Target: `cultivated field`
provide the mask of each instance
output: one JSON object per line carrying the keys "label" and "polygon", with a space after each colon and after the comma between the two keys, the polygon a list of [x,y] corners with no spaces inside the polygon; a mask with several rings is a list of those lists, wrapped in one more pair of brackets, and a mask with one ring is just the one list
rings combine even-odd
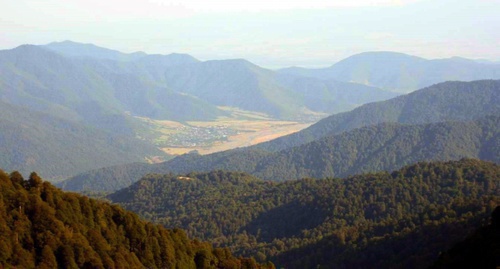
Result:
{"label": "cultivated field", "polygon": [[202,122],[188,122],[184,123],[169,121],[154,120],[147,118],[139,118],[142,123],[140,137],[151,141],[168,154],[178,155],[190,152],[195,150],[202,154],[207,154],[215,152],[227,150],[239,147],[244,147],[267,141],[299,131],[311,125],[314,122],[303,122],[274,120],[261,113],[256,113],[229,108],[224,108],[231,112],[232,116],[220,118],[214,121]]}

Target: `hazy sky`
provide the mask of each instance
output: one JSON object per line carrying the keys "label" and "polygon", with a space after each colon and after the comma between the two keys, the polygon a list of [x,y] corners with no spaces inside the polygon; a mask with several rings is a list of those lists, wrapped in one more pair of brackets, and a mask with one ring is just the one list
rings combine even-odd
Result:
{"label": "hazy sky", "polygon": [[366,51],[397,51],[427,58],[442,58],[454,56],[500,60],[500,0],[355,0],[261,1],[224,1],[116,0],[0,0],[0,49],[9,49],[22,44],[41,44],[66,40],[93,44],[126,52],[140,51],[165,54],[174,52],[190,54],[202,60],[236,58],[244,58],[265,67],[304,66],[327,66],[350,55]]}

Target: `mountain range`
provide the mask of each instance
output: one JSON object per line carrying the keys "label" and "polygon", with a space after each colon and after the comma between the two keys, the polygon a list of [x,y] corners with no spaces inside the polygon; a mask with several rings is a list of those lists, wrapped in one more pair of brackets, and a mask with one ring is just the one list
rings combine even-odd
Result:
{"label": "mountain range", "polygon": [[494,163],[464,159],[459,161],[447,162],[417,163],[392,172],[371,173],[344,178],[310,179],[288,181],[279,183],[261,180],[244,173],[217,171],[206,173],[192,173],[181,175],[168,174],[164,175],[152,174],[146,176],[129,187],[111,194],[108,198],[148,219],[169,227],[182,227],[192,236],[208,240],[217,246],[230,247],[236,254],[250,255],[261,261],[269,259],[279,267],[292,268],[383,268],[425,268],[437,259],[438,254],[464,238],[486,221],[499,202],[500,167]]}
{"label": "mountain range", "polygon": [[[291,68],[280,70],[262,68],[244,59],[201,61],[187,54],[151,55],[142,52],[124,53],[94,45],[64,41],[41,46],[25,45],[0,53],[0,166],[15,171],[8,174],[0,170],[0,268],[210,268],[261,269],[286,268],[411,268],[463,266],[500,266],[496,238],[500,217],[500,64],[459,58],[430,60],[394,52],[370,52],[352,56],[324,69]],[[190,126],[235,121],[239,123],[280,122],[307,125],[321,117],[325,118],[301,131],[262,144],[204,155],[193,152],[173,158],[157,148],[172,132],[196,141],[198,129]],[[34,170],[53,180],[71,177],[56,186],[98,197],[101,201],[61,190],[44,181],[34,171],[26,181],[22,175]],[[226,138],[235,131],[222,125],[211,126],[206,133]],[[462,243],[452,246],[486,223],[492,211],[492,224],[480,229]]]}
{"label": "mountain range", "polygon": [[296,67],[281,69],[279,73],[292,74],[323,79],[332,79],[342,81],[359,83],[398,92],[406,93],[444,81],[469,81],[485,79],[498,79],[500,76],[500,64],[493,62],[480,62],[458,57],[454,57],[446,59],[436,59],[430,60],[406,54],[394,52],[365,52],[347,58],[334,64],[330,67],[317,69],[309,69]]}
{"label": "mountain range", "polygon": [[[347,110],[366,102],[391,98],[396,94],[376,88],[350,83],[331,82],[328,86],[318,82],[310,92],[298,93],[298,89],[293,82],[282,83],[283,79],[273,71],[261,68],[243,60],[212,61],[202,62],[186,54],[152,55],[141,53],[127,54],[89,44],[82,44],[68,41],[39,46],[23,45],[13,49],[0,51],[0,105],[2,110],[12,110],[17,112],[3,115],[0,144],[8,148],[0,157],[0,163],[13,170],[19,170],[26,173],[36,169],[47,179],[53,180],[71,176],[81,172],[106,166],[146,160],[154,156],[167,156],[146,143],[136,138],[145,126],[135,116],[161,120],[186,121],[192,120],[203,121],[231,116],[227,110],[222,110],[217,106],[229,106],[266,113],[277,118],[290,118],[309,121],[317,118],[316,111],[323,114]],[[82,151],[82,154],[73,154],[68,158],[62,157],[70,154],[65,149],[71,145]],[[39,130],[47,139],[48,150],[32,131]],[[21,139],[14,138],[13,130],[32,130]],[[60,128],[61,121],[74,127],[71,135]],[[128,141],[120,144],[114,143],[103,144],[106,140],[102,137],[113,137],[117,141]],[[29,148],[29,152],[18,153],[13,149]],[[22,122],[15,119],[16,113],[20,113],[20,118],[27,119]],[[34,120],[48,117],[52,119],[42,121]],[[101,134],[92,137],[92,132]],[[122,153],[128,147],[128,153]]]}
{"label": "mountain range", "polygon": [[[186,173],[194,171],[205,172],[220,169],[231,171],[243,171],[268,180],[278,181],[310,177],[320,178],[324,177],[343,176],[372,171],[390,170],[419,161],[432,160],[453,160],[463,158],[479,158],[496,162],[500,161],[499,151],[500,139],[499,121],[500,81],[477,81],[475,82],[447,82],[390,100],[378,103],[367,104],[349,112],[334,115],[319,122],[300,132],[259,145],[206,155],[190,154],[180,156],[166,162],[152,165],[143,165],[135,164],[111,167],[80,174],[61,183],[62,188],[75,191],[91,190],[110,191],[125,187],[147,173]],[[270,151],[275,142],[280,150]]]}
{"label": "mountain range", "polygon": [[[129,54],[88,44],[65,41],[41,46],[25,45],[13,49],[0,51],[0,106],[12,105],[38,117],[53,117],[70,122],[80,130],[92,128],[109,136],[119,135],[128,137],[129,144],[144,145],[149,141],[137,141],[138,131],[146,126],[139,123],[138,116],[159,120],[188,121],[205,121],[231,116],[227,109],[221,109],[222,106],[263,113],[274,119],[288,119],[302,121],[318,120],[318,115],[326,115],[350,110],[366,103],[389,99],[398,95],[389,88],[364,85],[365,83],[353,83],[351,78],[316,77],[297,73],[265,69],[242,59],[205,61],[200,61],[187,54],[151,55],[140,52]],[[150,157],[163,155],[148,145],[142,153],[132,158],[125,158],[121,161],[99,161],[90,154],[74,155],[70,163],[59,162],[61,154],[46,155],[50,160],[44,164],[39,158],[18,157],[11,151],[2,155],[3,163],[9,167],[26,172],[23,162],[32,164],[48,179],[65,177],[78,172],[131,161],[143,161]],[[310,142],[322,136],[321,131],[314,131],[314,135],[300,132],[300,136],[308,137],[296,143],[292,137],[261,145],[267,151],[283,150],[282,142],[289,147]],[[72,140],[60,138],[59,143],[69,145],[78,140],[80,145],[90,149],[102,142],[92,139],[87,135],[77,134],[83,136]],[[495,63],[475,66],[475,70],[493,78],[498,78],[497,73],[488,71],[497,67]],[[57,130],[58,126],[49,126],[55,121],[45,121],[42,127],[37,121],[26,121],[31,129]],[[122,149],[117,145],[110,144],[95,153],[101,156],[111,156]],[[1,131],[10,136],[7,132],[21,127],[19,122],[11,121],[9,127]],[[450,72],[463,69],[460,65],[468,60],[455,60],[456,68],[449,68]],[[355,57],[360,61],[371,61],[372,54]],[[20,140],[10,139],[13,148],[21,148]],[[399,62],[388,59],[380,63],[389,66]],[[28,142],[34,135],[27,135],[23,141]],[[30,141],[34,146],[39,142]],[[71,169],[77,165],[80,169]]]}

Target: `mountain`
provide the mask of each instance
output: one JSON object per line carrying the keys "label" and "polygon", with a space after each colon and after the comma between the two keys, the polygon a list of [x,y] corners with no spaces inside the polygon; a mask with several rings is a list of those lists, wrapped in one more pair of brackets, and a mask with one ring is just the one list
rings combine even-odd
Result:
{"label": "mountain", "polygon": [[262,68],[242,59],[209,61],[201,62],[187,54],[174,54],[166,55],[126,54],[88,44],[83,44],[67,41],[59,43],[53,43],[43,47],[75,59],[91,59],[98,61],[100,65],[106,65],[111,72],[125,74],[129,77],[138,77],[148,82],[199,98],[217,106],[224,106],[237,107],[241,109],[266,113],[273,117],[286,118],[298,118],[309,117],[310,111],[328,113],[348,110],[360,104],[389,98],[397,95],[376,88],[352,83],[334,83],[333,91],[331,83],[326,86],[322,83],[316,82],[308,86],[307,94],[295,92],[305,90],[285,82],[273,71]]}
{"label": "mountain", "polygon": [[379,88],[367,86],[360,84],[343,82],[332,80],[323,80],[315,78],[285,74],[279,74],[275,77],[281,84],[293,91],[294,95],[301,100],[305,106],[316,112],[325,112],[329,114],[338,113],[351,110],[363,104],[390,99],[399,95],[393,92],[383,90]]}
{"label": "mountain", "polygon": [[336,176],[341,177],[366,172],[392,170],[419,161],[444,160],[455,160],[463,158],[478,158],[500,163],[499,147],[500,143],[500,116],[491,116],[470,122],[448,122],[418,125],[404,125],[388,123],[365,127],[336,135],[327,136],[304,145],[272,153],[260,150],[240,149],[206,155],[190,154],[180,156],[166,162],[147,166],[128,165],[104,168],[96,171],[87,172],[66,180],[58,186],[74,191],[114,191],[127,186],[146,173],[172,173],[206,172],[217,169],[246,172],[266,180],[279,181],[309,177],[319,178]]}
{"label": "mountain", "polygon": [[500,144],[500,117],[492,117],[469,122],[449,122],[419,125],[404,125],[385,123],[379,125],[365,127],[336,135],[327,136],[304,145],[272,153],[251,150],[245,151],[231,151],[202,156],[193,155],[181,156],[157,165],[165,172],[186,173],[193,171],[206,172],[216,169],[247,172],[266,180],[279,181],[309,177],[319,178],[336,176],[341,177],[365,172],[391,170],[419,161],[442,160],[454,160],[468,157],[500,162],[499,148]]}
{"label": "mountain", "polygon": [[333,79],[341,81],[352,82],[373,86],[388,90],[406,93],[441,82],[454,80],[467,81],[487,79],[500,79],[500,65],[486,64],[475,61],[457,57],[446,59],[440,59],[430,60],[401,53],[391,52],[365,52],[347,58],[327,68],[318,69],[290,68],[280,70],[281,73],[293,74],[325,79]]}
{"label": "mountain", "polygon": [[28,180],[24,180],[21,174],[14,172],[9,175],[0,170],[0,267],[5,268],[207,268],[211,265],[220,268],[274,268],[273,264],[258,265],[253,258],[236,258],[226,249],[215,249],[208,243],[190,240],[182,230],[178,229],[169,230],[159,225],[143,221],[135,214],[126,211],[118,206],[72,193],[65,193],[40,178],[36,173],[32,173]]}
{"label": "mountain", "polygon": [[[175,92],[167,88],[115,67],[120,64],[114,62],[67,58],[49,50],[35,46],[25,45],[12,50],[0,51],[0,96],[3,101],[14,104],[28,106],[33,109],[72,119],[82,120],[96,127],[115,131],[132,132],[131,127],[125,122],[132,119],[124,114],[129,111],[133,115],[175,120],[201,120],[212,119],[225,113],[214,106],[198,98]],[[118,121],[120,125],[116,126]]]}
{"label": "mountain", "polygon": [[318,117],[314,113],[330,113],[348,110],[363,103],[387,99],[396,95],[383,90],[352,83],[326,82],[308,82],[307,89],[277,73],[257,66],[245,60],[239,59],[201,62],[187,54],[151,55],[143,53],[127,54],[93,45],[66,41],[40,46],[24,45],[14,49],[0,51],[0,84],[2,88],[0,95],[3,101],[19,105],[23,104],[42,111],[50,111],[74,119],[80,118],[99,128],[104,128],[111,122],[110,118],[121,118],[122,125],[107,129],[121,129],[131,132],[130,128],[123,120],[125,111],[133,115],[164,120],[186,121],[195,120],[199,121],[212,120],[221,116],[228,116],[227,112],[220,110],[216,106],[226,106],[266,113],[274,118],[308,120]]}
{"label": "mountain", "polygon": [[500,127],[500,117],[489,117],[484,119],[468,122],[449,122],[420,125],[383,124],[366,127],[337,135],[326,137],[301,146],[281,151],[277,153],[268,155],[257,162],[256,167],[251,173],[264,179],[273,180],[295,179],[306,177],[314,177],[318,178],[338,176],[342,177],[365,172],[391,170],[420,161],[443,160],[455,160],[466,157],[492,161],[500,164]]}
{"label": "mountain", "polygon": [[500,165],[477,160],[464,159],[459,161],[447,162],[418,163],[390,173],[384,172],[352,176],[347,178],[307,179],[277,183],[261,180],[243,173],[217,171],[206,173],[191,173],[183,175],[148,175],[129,187],[107,196],[113,201],[157,223],[185,228],[189,235],[208,240],[218,246],[229,246],[235,253],[253,256],[258,260],[270,259],[279,267],[296,268],[423,268],[431,265],[438,255],[482,224],[500,201]]}
{"label": "mountain", "polygon": [[[484,158],[498,162],[499,156],[486,149],[498,150],[498,128],[487,123],[496,122],[500,113],[500,81],[476,81],[474,82],[446,82],[386,101],[364,105],[352,111],[333,115],[300,132],[247,148],[233,150],[202,156],[191,154],[177,157],[165,163],[138,169],[134,166],[112,167],[81,174],[64,182],[64,189],[79,191],[88,189],[113,191],[127,186],[148,172],[165,173],[169,172],[184,173],[192,171],[210,171],[216,169],[223,169],[233,171],[245,171],[266,179],[275,180],[291,179],[307,176],[323,177],[330,176],[344,176],[373,170],[394,169],[416,161],[455,159],[465,157]],[[489,115],[496,115],[480,121],[473,121]],[[491,131],[494,135],[482,134],[481,130]],[[428,125],[424,123],[435,123],[444,121],[452,122]],[[407,134],[411,139],[399,134]],[[469,141],[463,146],[461,141]]]}
{"label": "mountain", "polygon": [[301,105],[298,100],[289,94],[288,90],[277,83],[273,78],[274,72],[261,68],[245,60],[220,60],[218,61],[210,61],[189,65],[177,66],[169,69],[165,74],[167,84],[175,90],[192,95],[208,101],[219,106],[228,106],[237,107],[246,110],[263,112],[276,117],[289,117],[299,113]]}
{"label": "mountain", "polygon": [[[230,113],[217,107],[221,105],[266,112],[276,117],[291,117],[301,120],[318,119],[306,106],[317,107],[319,112],[347,109],[362,102],[392,97],[382,90],[348,83],[336,85],[334,91],[328,91],[328,99],[317,98],[309,92],[321,105],[314,101],[301,102],[303,97],[296,95],[295,90],[283,86],[273,71],[264,69],[243,60],[213,61],[201,62],[188,55],[180,54],[161,55],[127,54],[89,44],[81,44],[68,41],[41,46],[24,45],[13,49],[0,51],[0,105],[9,110],[11,105],[28,111],[32,114],[42,113],[41,117],[52,117],[51,122],[66,120],[70,126],[78,126],[71,135],[65,134],[64,128],[43,126],[32,120],[23,122],[29,132],[25,133],[26,139],[16,138],[12,132],[18,128],[12,115],[9,124],[3,122],[5,129],[2,133],[12,145],[5,148],[1,163],[7,168],[30,172],[25,169],[35,169],[50,179],[60,179],[86,170],[130,162],[144,161],[146,157],[162,154],[152,147],[136,139],[137,132],[146,133],[136,116],[160,120],[187,121],[205,121],[230,116]],[[62,159],[66,154],[59,154],[74,144],[83,153]],[[42,134],[49,135],[46,147],[40,140],[34,141],[34,130],[41,128]],[[31,150],[18,154],[16,148],[21,147],[18,142],[30,140]],[[57,151],[55,136],[65,143],[64,150]],[[102,145],[110,136],[120,143],[109,143]],[[42,147],[52,154],[39,154]],[[91,133],[101,133],[95,139],[91,139]],[[55,128],[61,133],[56,133],[48,128]],[[55,163],[65,165],[61,169]],[[318,92],[318,96],[326,94]]]}
{"label": "mountain", "polygon": [[143,52],[128,53],[123,53],[118,51],[97,46],[93,44],[86,44],[70,41],[64,41],[62,42],[53,42],[49,44],[41,46],[40,47],[45,48],[67,57],[83,59],[84,58],[89,58],[99,60],[108,60],[120,62],[134,62],[153,67],[163,68],[167,66],[179,65],[200,62],[192,56],[185,54],[174,53],[167,55],[150,55]]}
{"label": "mountain", "polygon": [[267,142],[259,144],[253,147],[269,151],[277,151],[301,145],[328,135],[344,132],[357,128],[387,122],[394,122],[408,124],[416,124],[446,121],[458,121],[471,120],[490,115],[500,115],[500,107],[496,104],[500,103],[500,80],[483,80],[485,81],[461,82],[444,82],[401,96],[385,101],[366,104],[348,112],[336,114],[323,119],[310,127],[299,132]]}
{"label": "mountain", "polygon": [[0,166],[26,173],[36,170],[46,178],[53,180],[60,180],[85,171],[102,167],[133,162],[145,162],[147,157],[159,156],[167,157],[167,155],[153,146],[141,140],[131,137],[104,131],[83,125],[81,123],[55,117],[49,114],[33,111],[26,108],[8,104],[0,101],[0,152]]}
{"label": "mountain", "polygon": [[146,54],[142,52],[137,52],[129,54],[123,53],[118,51],[105,48],[97,46],[93,44],[86,44],[74,42],[68,40],[61,42],[54,42],[40,47],[43,47],[58,53],[64,56],[74,57],[81,58],[90,58],[110,60],[121,61],[129,61],[139,59],[146,56]]}

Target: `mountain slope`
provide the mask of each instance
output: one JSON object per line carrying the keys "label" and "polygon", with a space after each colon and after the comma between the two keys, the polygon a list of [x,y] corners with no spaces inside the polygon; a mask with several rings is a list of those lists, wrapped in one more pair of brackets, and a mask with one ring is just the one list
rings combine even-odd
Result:
{"label": "mountain slope", "polygon": [[0,166],[13,170],[17,170],[26,173],[36,170],[45,177],[52,180],[61,179],[92,169],[113,165],[135,162],[144,162],[146,157],[159,156],[168,156],[155,147],[145,142],[135,138],[103,131],[83,125],[77,122],[62,119],[43,113],[32,111],[28,109],[0,102],[0,152]]}
{"label": "mountain slope", "polygon": [[362,104],[390,99],[397,96],[398,94],[380,89],[375,87],[366,86],[361,84],[343,82],[332,80],[323,80],[314,78],[284,74],[277,74],[276,79],[283,85],[292,90],[297,97],[300,98],[305,106],[311,110],[318,112],[325,112],[329,114],[342,112],[350,110]]}
{"label": "mountain slope", "polygon": [[[129,112],[135,115],[167,120],[185,121],[194,120],[211,120],[228,114],[215,106],[236,107],[240,109],[265,113],[274,118],[302,120],[308,121],[319,118],[317,114],[345,111],[363,103],[387,99],[396,95],[376,88],[352,83],[312,81],[302,82],[296,79],[284,79],[285,75],[279,75],[275,72],[257,66],[245,60],[226,60],[201,62],[191,56],[183,54],[157,55],[148,55],[144,53],[127,54],[93,45],[66,41],[40,46],[25,45],[11,50],[0,51],[0,80],[2,100],[15,104],[28,104],[35,109],[57,113],[74,119],[79,117],[100,128],[104,128],[112,117],[124,117],[123,112]],[[125,123],[121,128],[128,129]]]}
{"label": "mountain slope", "polygon": [[343,179],[306,179],[279,183],[263,181],[246,174],[218,171],[207,173],[192,173],[180,176],[172,175],[149,175],[129,187],[112,194],[108,198],[139,214],[164,225],[184,227],[190,235],[205,239],[221,246],[230,246],[238,253],[245,253],[262,259],[269,258],[285,268],[316,268],[319,264],[323,268],[422,268],[430,265],[439,253],[480,225],[500,201],[500,167],[492,163],[475,160],[463,160],[450,162],[418,163],[390,173],[384,172],[354,176]]}
{"label": "mountain slope", "polygon": [[287,89],[275,82],[272,78],[273,73],[250,63],[244,60],[222,60],[220,61],[209,61],[201,63],[174,67],[169,69],[165,74],[167,83],[172,89],[192,95],[217,105],[238,107],[246,110],[263,112],[276,117],[285,117],[293,115],[301,107],[299,102],[287,93]]}
{"label": "mountain slope", "polygon": [[[158,86],[170,88],[177,92],[187,93],[192,96],[198,97],[215,105],[237,107],[241,109],[266,113],[274,117],[289,118],[307,118],[309,111],[328,113],[348,110],[357,105],[367,102],[390,98],[396,95],[371,87],[350,83],[333,82],[326,84],[320,81],[309,83],[306,96],[301,86],[288,83],[273,71],[261,68],[247,61],[238,59],[200,62],[189,55],[179,54],[162,55],[126,54],[88,44],[83,44],[68,41],[42,46],[74,59],[92,59],[100,64],[109,65],[112,72],[125,74],[129,77],[139,77]],[[361,96],[360,92],[370,92]]]}
{"label": "mountain slope", "polygon": [[479,63],[475,61],[456,57],[447,59],[443,59],[429,60],[401,53],[389,52],[365,52],[347,58],[327,68],[317,69],[291,68],[280,70],[281,73],[295,74],[325,79],[332,79],[349,82],[354,82],[400,92],[409,92],[441,82],[454,80],[467,81],[486,79],[500,79],[500,65]]}
{"label": "mountain slope", "polygon": [[9,176],[0,170],[0,267],[5,268],[203,268],[210,264],[219,268],[275,268],[271,263],[261,267],[252,259],[236,258],[226,249],[213,249],[210,244],[197,241],[191,242],[184,232],[178,229],[169,230],[157,225],[140,220],[138,216],[117,206],[71,193],[65,193],[42,180],[36,173],[32,173],[27,181],[16,171]]}
{"label": "mountain slope", "polygon": [[[0,51],[0,95],[2,100],[13,104],[29,106],[33,109],[51,113],[55,115],[69,117],[73,119],[81,119],[97,127],[117,131],[121,129],[109,124],[116,121],[115,118],[128,118],[123,114],[128,111],[134,115],[176,120],[201,120],[212,119],[225,113],[214,106],[198,98],[175,92],[163,86],[140,77],[134,74],[134,68],[121,67],[117,62],[101,61],[90,59],[79,59],[67,58],[49,50],[40,47],[25,45],[12,50]],[[131,128],[123,123],[122,129]]]}
{"label": "mountain slope", "polygon": [[[82,174],[64,181],[60,186],[73,191],[91,190],[98,191],[111,191],[124,187],[138,179],[130,176],[148,173],[172,173],[206,172],[217,169],[246,172],[266,180],[279,181],[309,177],[341,177],[360,173],[395,169],[419,161],[442,160],[454,160],[466,157],[500,162],[500,117],[491,116],[478,120],[467,122],[448,122],[419,125],[403,125],[387,123],[366,127],[335,135],[328,136],[304,145],[272,153],[256,150],[240,149],[206,155],[189,154],[180,156],[166,162],[145,167],[125,166],[104,168],[99,170]],[[124,174],[115,171],[129,171]]]}
{"label": "mountain slope", "polygon": [[131,54],[122,53],[118,51],[104,48],[91,44],[85,44],[74,42],[68,40],[61,42],[54,42],[40,47],[46,48],[53,51],[65,56],[71,57],[84,58],[90,58],[110,60],[121,61],[129,61],[139,59],[147,55],[142,52],[131,53]]}
{"label": "mountain slope", "polygon": [[417,91],[410,94],[401,96],[385,101],[367,104],[348,112],[333,115],[324,119],[302,131],[254,146],[256,148],[271,151],[276,151],[301,145],[322,137],[351,130],[355,128],[377,124],[384,122],[394,122],[410,124],[430,123],[451,120],[463,121],[491,115],[500,115],[500,106],[496,105],[500,102],[500,80],[483,80],[485,81],[462,82],[447,82],[434,85]]}
{"label": "mountain slope", "polygon": [[266,180],[278,181],[308,177],[322,178],[335,176],[340,177],[366,172],[392,170],[419,161],[442,160],[455,160],[468,157],[500,162],[499,148],[500,142],[500,117],[489,117],[484,119],[468,122],[449,122],[424,125],[411,125],[383,124],[361,128],[337,135],[332,135],[301,146],[270,154],[252,150],[240,152],[236,151],[225,152],[202,156],[191,155],[178,157],[158,165],[164,172],[187,173],[193,171],[205,172],[216,169],[247,172]]}

